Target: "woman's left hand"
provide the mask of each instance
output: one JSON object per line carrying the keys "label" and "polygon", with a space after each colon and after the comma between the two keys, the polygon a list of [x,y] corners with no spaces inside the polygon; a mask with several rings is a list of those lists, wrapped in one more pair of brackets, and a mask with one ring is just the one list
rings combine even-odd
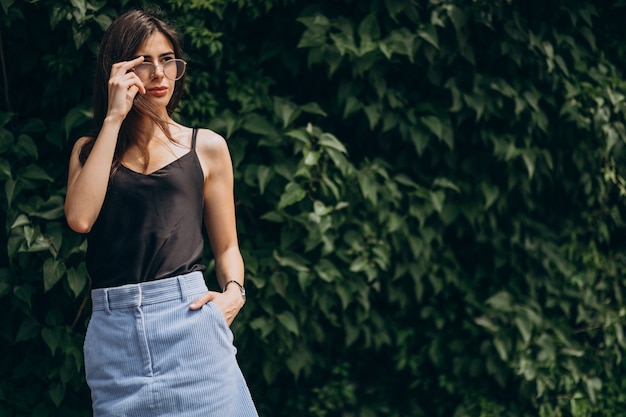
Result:
{"label": "woman's left hand", "polygon": [[244,304],[241,292],[238,287],[234,285],[230,285],[225,292],[208,291],[188,305],[191,310],[197,310],[209,302],[213,302],[221,311],[225,318],[229,327]]}

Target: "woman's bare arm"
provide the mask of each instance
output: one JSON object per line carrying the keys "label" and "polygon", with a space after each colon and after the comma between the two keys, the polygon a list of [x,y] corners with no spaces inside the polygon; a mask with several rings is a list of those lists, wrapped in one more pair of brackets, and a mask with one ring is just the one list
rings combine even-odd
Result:
{"label": "woman's bare arm", "polygon": [[[204,199],[204,219],[212,251],[215,258],[217,279],[221,288],[230,281],[235,281],[244,286],[244,263],[239,249],[236,225],[233,185],[234,185],[232,163],[226,142],[222,137],[208,130],[200,131],[197,149],[205,174]],[[209,301],[215,302],[222,311],[228,323],[232,322],[244,303],[239,287],[235,285],[229,285],[223,294],[210,292],[199,298],[190,307],[194,310]]]}
{"label": "woman's bare arm", "polygon": [[64,207],[68,225],[74,230],[80,233],[86,233],[90,231],[100,212],[104,200],[118,136],[122,122],[132,107],[134,98],[138,92],[145,94],[145,87],[136,75],[130,70],[136,65],[142,62],[144,58],[140,57],[131,61],[121,62],[113,65],[109,82],[109,104],[106,117],[88,158],[83,165],[79,160],[80,149],[90,138],[84,137],[76,141],[70,160],[66,199]]}

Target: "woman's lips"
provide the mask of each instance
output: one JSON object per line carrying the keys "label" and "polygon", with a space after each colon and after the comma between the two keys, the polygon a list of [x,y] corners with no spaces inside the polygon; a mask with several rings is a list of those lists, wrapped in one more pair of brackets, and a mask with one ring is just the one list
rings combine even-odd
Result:
{"label": "woman's lips", "polygon": [[165,96],[167,94],[168,88],[166,87],[156,87],[148,89],[146,91],[152,95],[159,97]]}

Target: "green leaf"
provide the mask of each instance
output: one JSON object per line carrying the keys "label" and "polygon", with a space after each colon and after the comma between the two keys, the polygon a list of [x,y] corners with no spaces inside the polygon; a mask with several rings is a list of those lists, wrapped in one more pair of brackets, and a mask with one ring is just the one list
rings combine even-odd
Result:
{"label": "green leaf", "polygon": [[362,194],[365,199],[370,201],[373,205],[377,205],[378,199],[377,186],[376,181],[372,173],[368,171],[358,171],[358,180],[359,184]]}
{"label": "green leaf", "polygon": [[22,128],[21,131],[23,133],[29,134],[46,132],[46,126],[45,122],[41,119],[37,118],[33,118],[28,120]]}
{"label": "green leaf", "polygon": [[432,204],[434,209],[439,213],[441,213],[443,209],[443,204],[445,200],[445,193],[442,191],[431,192],[433,191],[429,192],[430,198],[430,200]]}
{"label": "green leaf", "polygon": [[290,311],[286,311],[282,313],[275,316],[281,324],[289,331],[295,334],[295,335],[299,335],[299,330],[297,321],[294,315]]}
{"label": "green leaf", "polygon": [[81,31],[75,27],[74,27],[72,32],[73,36],[74,44],[77,50],[81,48],[86,41],[90,38],[91,34],[91,29],[88,27],[83,27]]}
{"label": "green leaf", "polygon": [[514,321],[522,337],[523,340],[527,345],[530,341],[532,330],[532,325],[528,319],[521,316],[517,316]]}
{"label": "green leaf", "polygon": [[26,225],[28,225],[31,223],[29,218],[24,214],[20,214],[15,220],[11,226],[10,228],[12,229]]}
{"label": "green leaf", "polygon": [[108,15],[104,14],[99,14],[99,15],[95,17],[94,21],[98,24],[103,31],[107,29],[110,25],[112,22],[112,20]]}
{"label": "green leaf", "polygon": [[58,219],[64,216],[64,202],[63,198],[59,195],[53,195],[46,201],[38,207],[36,211],[30,212],[26,211],[32,216],[42,218],[47,220],[51,220]]}
{"label": "green leaf", "polygon": [[53,182],[54,180],[50,175],[37,165],[28,165],[24,170],[20,172],[19,177],[32,180],[42,180],[46,181]]}
{"label": "green leaf", "polygon": [[333,282],[336,280],[341,278],[341,274],[333,263],[327,259],[320,259],[314,267],[316,273],[323,281],[328,282]]}
{"label": "green leaf", "polygon": [[274,100],[274,111],[276,115],[278,115],[282,122],[284,129],[297,117],[300,112],[297,106],[293,103],[287,100],[281,98],[275,97]]}
{"label": "green leaf", "polygon": [[412,188],[418,189],[422,188],[419,185],[406,175],[404,174],[399,174],[394,177],[395,181],[401,184]]}
{"label": "green leaf", "polygon": [[435,28],[431,25],[427,25],[424,29],[420,30],[417,32],[419,37],[423,39],[437,49],[439,49],[439,45],[438,36]]}
{"label": "green leaf", "polygon": [[307,364],[311,362],[310,355],[302,348],[295,351],[286,359],[285,363],[288,369],[291,371],[295,378],[298,378],[300,374]]}
{"label": "green leaf", "polygon": [[579,358],[584,356],[585,352],[581,349],[567,348],[563,348],[562,350],[561,348],[561,353],[568,356],[579,357]]}
{"label": "green leaf", "polygon": [[532,179],[535,171],[535,162],[536,156],[534,152],[526,150],[522,152],[522,157],[527,169],[529,179]]}
{"label": "green leaf", "polygon": [[257,169],[257,177],[259,188],[261,195],[264,194],[265,188],[270,181],[274,177],[274,172],[271,167],[263,166],[259,166]]}
{"label": "green leaf", "polygon": [[75,297],[79,296],[87,285],[87,278],[84,273],[80,273],[71,267],[67,272],[67,278],[68,284],[73,293]]}
{"label": "green leaf", "polygon": [[354,55],[358,55],[358,50],[354,42],[354,38],[346,33],[332,33],[328,36],[333,40],[335,46],[339,52],[342,57],[348,53]]}
{"label": "green leaf", "polygon": [[[2,127],[6,126],[9,121],[15,116],[15,113],[7,112],[0,112],[0,127]],[[7,0],[11,2],[14,0]],[[0,0],[1,1],[8,1],[6,0]]]}
{"label": "green leaf", "polygon": [[380,36],[380,28],[375,13],[370,13],[360,24],[358,28],[358,33],[361,38],[378,39]]}
{"label": "green leaf", "polygon": [[468,30],[467,17],[466,13],[460,8],[455,5],[450,5],[447,9],[450,18],[456,30],[458,45],[459,43],[459,50],[462,56],[468,60],[471,64],[475,65],[475,60],[472,48],[469,42],[470,30]]}
{"label": "green leaf", "polygon": [[318,103],[314,102],[310,102],[301,106],[300,109],[304,112],[312,114],[316,114],[322,116],[327,116],[327,113],[322,109]]}
{"label": "green leaf", "polygon": [[363,20],[359,26],[358,31],[360,39],[360,46],[358,54],[360,57],[376,49],[378,44],[374,42],[380,38],[380,28],[375,13],[371,13]]}
{"label": "green leaf", "polygon": [[312,151],[305,151],[304,154],[305,156],[303,161],[306,166],[311,167],[316,166],[318,163],[319,159],[321,155],[320,152]]}
{"label": "green leaf", "polygon": [[[334,165],[340,170],[341,174],[345,177],[351,176],[351,174],[354,170],[354,167],[349,161],[346,157],[346,155],[336,150],[331,148],[327,148],[326,151],[327,154],[331,159]],[[324,174],[323,179],[324,183],[335,190],[337,190],[336,184],[325,175]],[[340,199],[341,197],[339,192],[333,192],[336,199]]]}
{"label": "green leaf", "polygon": [[30,317],[26,317],[22,322],[19,327],[18,331],[15,338],[15,342],[21,342],[34,339],[40,332],[41,325],[34,319]]}
{"label": "green leaf", "polygon": [[445,118],[444,119],[431,115],[429,116],[420,117],[420,121],[440,140],[447,144],[450,149],[453,149],[454,145],[453,140],[453,135],[451,127],[449,124],[449,119]]}
{"label": "green leaf", "polygon": [[75,10],[75,16],[79,22],[80,23],[81,23],[80,18],[85,16],[87,11],[87,5],[86,0],[70,0],[71,4],[74,6]]}
{"label": "green leaf", "polygon": [[555,58],[555,61],[560,70],[567,76],[569,76],[570,73],[564,60],[561,56],[557,55]]}
{"label": "green leaf", "polygon": [[301,272],[307,272],[311,270],[308,266],[308,261],[303,257],[292,253],[290,254],[279,254],[276,250],[273,253],[274,260],[275,258],[279,265],[291,268]]}
{"label": "green leaf", "polygon": [[30,307],[32,304],[32,296],[34,292],[34,288],[29,285],[16,285],[13,289],[13,293],[16,298],[26,303]]}
{"label": "green leaf", "polygon": [[64,384],[59,383],[55,383],[50,386],[48,393],[52,401],[55,405],[55,406],[59,407],[65,396],[65,393],[66,389]]}
{"label": "green leaf", "polygon": [[276,129],[266,118],[254,113],[247,116],[244,121],[242,128],[247,131],[256,134],[266,136],[274,136],[276,133]]}
{"label": "green leaf", "polygon": [[275,327],[274,322],[265,317],[259,317],[254,319],[250,322],[250,326],[252,329],[260,331],[261,335],[259,336],[264,340],[268,335],[272,333]]}
{"label": "green leaf", "polygon": [[597,48],[596,44],[596,40],[592,30],[589,27],[583,26],[581,27],[580,27],[579,31],[592,48],[592,50],[596,50]]}
{"label": "green leaf", "polygon": [[34,142],[34,140],[30,136],[22,134],[18,138],[17,147],[21,149],[29,156],[35,159],[39,158],[38,157],[38,151],[37,147]]}
{"label": "green leaf", "polygon": [[302,200],[306,197],[306,191],[301,188],[299,184],[291,182],[286,185],[285,190],[281,196],[277,208],[281,210]]}
{"label": "green leaf", "polygon": [[261,219],[276,223],[282,223],[286,220],[285,219],[281,213],[275,211],[271,211],[260,216]]}
{"label": "green leaf", "polygon": [[331,148],[341,152],[347,155],[347,150],[345,147],[336,137],[329,133],[323,133],[319,139],[319,144],[324,147]]}
{"label": "green leaf", "polygon": [[62,278],[66,271],[65,264],[60,260],[56,260],[48,257],[44,263],[43,267],[43,271],[44,291],[48,291]]}
{"label": "green leaf", "polygon": [[5,159],[0,159],[0,180],[12,179],[11,166],[9,162]]}
{"label": "green leaf", "polygon": [[9,8],[13,5],[14,1],[15,0],[0,0],[0,4],[6,16],[8,13]]}
{"label": "green leaf", "polygon": [[492,320],[485,316],[481,316],[474,319],[474,322],[478,325],[487,329],[493,333],[496,333],[499,329],[499,328]]}
{"label": "green leaf", "polygon": [[587,392],[592,403],[596,403],[596,393],[601,391],[602,389],[603,384],[601,379],[596,377],[592,378],[590,378],[586,380],[586,384],[585,384]]}
{"label": "green leaf", "polygon": [[497,186],[488,183],[482,182],[480,186],[482,192],[485,199],[485,203],[483,209],[487,210],[497,199],[499,196],[499,190]]}
{"label": "green leaf", "polygon": [[455,191],[460,193],[461,190],[458,186],[448,179],[443,177],[438,177],[433,181],[433,185],[434,187],[438,187],[447,188]]}
{"label": "green leaf", "polygon": [[358,98],[352,96],[348,96],[350,97],[347,97],[343,113],[343,118],[346,119],[352,114],[363,108],[363,104],[362,103]]}
{"label": "green leaf", "polygon": [[380,103],[375,103],[362,107],[367,117],[369,122],[370,130],[374,130],[378,123],[381,117],[382,111],[382,107]]}
{"label": "green leaf", "polygon": [[310,135],[306,130],[302,129],[295,129],[297,130],[292,130],[285,133],[285,137],[286,136],[296,139],[303,143],[309,145],[311,142]]}
{"label": "green leaf", "polygon": [[364,256],[359,256],[354,259],[351,263],[348,269],[352,272],[361,272],[366,270],[367,269],[371,268],[370,265],[369,260]]}
{"label": "green leaf", "polygon": [[495,294],[488,299],[486,303],[495,309],[504,312],[511,312],[513,308],[513,299],[510,293],[504,290]]}
{"label": "green leaf", "polygon": [[428,145],[431,137],[428,133],[421,129],[416,127],[411,127],[409,130],[410,134],[410,138],[413,143],[418,154],[421,156]]}
{"label": "green leaf", "polygon": [[12,180],[7,180],[4,184],[4,195],[6,195],[7,199],[8,206],[10,207],[12,202],[13,202],[13,197],[15,197],[15,191],[17,184],[18,183]]}
{"label": "green leaf", "polygon": [[352,301],[354,295],[352,291],[348,288],[345,286],[341,285],[336,288],[337,292],[337,294],[339,297],[341,301],[342,309],[345,311]]}
{"label": "green leaf", "polygon": [[509,355],[508,352],[507,344],[503,339],[499,337],[495,337],[493,341],[495,347],[501,360],[507,363]]}
{"label": "green leaf", "polygon": [[41,335],[44,341],[51,351],[51,354],[54,355],[57,349],[61,343],[61,339],[57,330],[48,328],[43,328],[41,331]]}
{"label": "green leaf", "polygon": [[[393,49],[388,43],[384,42],[379,42],[378,46],[380,50],[387,59],[387,60],[391,60],[391,58],[393,54]],[[345,119],[345,114],[344,117]]]}

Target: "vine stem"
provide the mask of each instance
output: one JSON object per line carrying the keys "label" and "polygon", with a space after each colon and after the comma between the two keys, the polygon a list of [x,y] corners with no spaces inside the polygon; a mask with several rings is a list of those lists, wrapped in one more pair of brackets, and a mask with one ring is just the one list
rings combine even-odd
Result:
{"label": "vine stem", "polygon": [[89,298],[89,291],[83,298],[83,299],[74,319],[70,327],[73,330],[81,316],[88,300]]}

